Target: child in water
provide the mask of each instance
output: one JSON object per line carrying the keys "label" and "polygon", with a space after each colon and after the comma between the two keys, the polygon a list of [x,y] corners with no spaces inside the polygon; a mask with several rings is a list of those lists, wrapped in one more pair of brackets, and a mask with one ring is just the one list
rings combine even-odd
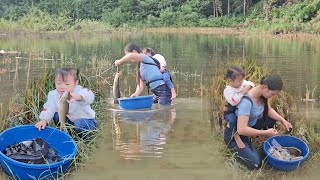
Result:
{"label": "child in water", "polygon": [[66,123],[70,124],[74,126],[76,131],[79,136],[84,138],[85,134],[85,131],[97,129],[96,128],[95,111],[91,108],[90,104],[92,104],[94,100],[94,94],[91,90],[78,85],[78,81],[79,71],[75,68],[58,68],[55,72],[55,88],[57,89],[51,90],[48,94],[48,99],[43,108],[39,116],[40,121],[35,124],[35,127],[40,130],[45,128],[52,119],[57,126],[59,125],[58,107],[60,96],[66,91],[70,92],[70,100],[68,101],[69,105],[69,110],[67,114]]}
{"label": "child in water", "polygon": [[158,54],[155,54],[154,50],[151,48],[144,48],[142,51],[142,53],[146,54],[151,57],[159,61],[160,65],[160,70],[163,75],[163,79],[165,83],[169,88],[171,90],[172,98],[170,99],[175,99],[177,95],[175,90],[174,87],[173,82],[172,82],[170,73],[166,68],[166,63],[165,59],[162,55]]}
{"label": "child in water", "polygon": [[[243,70],[239,67],[235,66],[232,66],[227,69],[227,73],[225,75],[226,78],[230,80],[229,83],[224,90],[223,94],[228,104],[224,111],[225,111],[224,119],[228,122],[227,126],[230,126],[231,123],[237,123],[235,122],[231,122],[231,119],[235,119],[237,118],[232,118],[232,116],[235,116],[234,111],[235,111],[235,107],[240,101],[243,97],[251,88],[255,86],[254,82],[244,80],[245,74]],[[245,146],[237,132],[235,132],[234,137],[237,144],[239,148],[244,148]],[[232,126],[235,127],[237,126]]]}

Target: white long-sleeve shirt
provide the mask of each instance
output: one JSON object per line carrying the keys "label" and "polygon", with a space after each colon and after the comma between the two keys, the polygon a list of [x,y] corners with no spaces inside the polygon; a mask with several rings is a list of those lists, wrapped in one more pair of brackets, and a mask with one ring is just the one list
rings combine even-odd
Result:
{"label": "white long-sleeve shirt", "polygon": [[249,86],[253,87],[255,86],[253,82],[244,80],[243,81],[242,85],[238,88],[235,88],[229,85],[227,85],[223,92],[224,96],[228,103],[232,105],[232,106],[236,106],[239,103],[243,96],[244,95],[240,93],[243,88]]}
{"label": "white long-sleeve shirt", "polygon": [[[95,118],[95,111],[91,108],[90,104],[92,104],[94,100],[94,93],[89,89],[81,87],[83,86],[77,85],[72,92],[72,93],[81,95],[84,99],[81,101],[75,101],[71,103],[69,103],[69,110],[67,116],[72,122],[80,118],[91,119]],[[46,103],[45,103],[42,111],[39,116],[40,121],[41,120],[45,120],[48,122],[52,119],[55,113],[58,112],[58,107],[60,96],[57,90],[56,89],[51,91],[48,94],[48,99]]]}

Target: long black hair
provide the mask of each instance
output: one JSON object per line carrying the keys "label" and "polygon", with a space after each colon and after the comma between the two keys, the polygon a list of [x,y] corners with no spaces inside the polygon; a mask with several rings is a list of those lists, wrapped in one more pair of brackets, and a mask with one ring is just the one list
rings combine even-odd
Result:
{"label": "long black hair", "polygon": [[138,45],[131,43],[130,43],[126,45],[124,49],[126,51],[131,52],[136,51],[137,53],[141,53],[141,49]]}
{"label": "long black hair", "polygon": [[[281,91],[283,87],[283,82],[280,76],[276,74],[271,74],[264,77],[263,76],[260,82],[260,85],[265,85],[267,86],[269,90],[275,91],[276,90]],[[268,113],[268,99],[263,96],[261,96],[262,100],[263,100],[264,106],[263,118],[265,119],[267,117]]]}

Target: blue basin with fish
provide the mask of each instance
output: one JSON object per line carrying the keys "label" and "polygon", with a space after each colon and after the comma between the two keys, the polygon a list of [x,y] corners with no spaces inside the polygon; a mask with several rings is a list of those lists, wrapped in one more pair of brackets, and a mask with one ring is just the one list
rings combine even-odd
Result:
{"label": "blue basin with fish", "polygon": [[136,109],[147,108],[151,108],[153,103],[153,95],[146,95],[144,96],[138,96],[132,97],[118,98],[119,103],[120,107],[120,108],[125,109]]}
{"label": "blue basin with fish", "polygon": [[[4,131],[0,135],[0,159],[2,167],[8,175],[23,180],[46,179],[56,179],[67,170],[75,156],[77,152],[77,146],[75,141],[66,133],[58,129],[47,126],[45,129],[40,131],[33,125],[22,125],[10,128]],[[9,145],[29,140],[36,138],[42,138],[48,143],[49,147],[55,149],[62,158],[63,160],[49,164],[30,164],[17,161],[10,158],[6,156],[3,152]]]}
{"label": "blue basin with fish", "polygon": [[[288,171],[297,169],[298,167],[302,165],[309,155],[310,151],[308,146],[304,141],[297,137],[288,135],[277,135],[279,136],[275,136],[271,137],[264,142],[263,146],[263,150],[267,157],[267,161],[273,168],[284,171]],[[275,140],[283,147],[293,147],[298,149],[302,152],[301,153],[302,158],[300,158],[296,160],[283,160],[272,156],[269,151],[273,144],[272,145],[273,140]]]}

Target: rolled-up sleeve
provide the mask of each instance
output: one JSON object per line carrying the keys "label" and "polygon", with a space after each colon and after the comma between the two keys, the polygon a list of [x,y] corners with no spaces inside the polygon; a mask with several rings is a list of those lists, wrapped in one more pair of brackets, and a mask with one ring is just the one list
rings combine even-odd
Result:
{"label": "rolled-up sleeve", "polygon": [[82,90],[80,90],[79,95],[81,95],[83,99],[83,101],[81,101],[81,104],[84,105],[89,105],[93,103],[95,96],[93,92],[92,91],[92,90],[86,88],[82,88]]}
{"label": "rolled-up sleeve", "polygon": [[58,111],[55,98],[56,98],[54,92],[52,92],[52,91],[48,93],[48,99],[46,103],[45,103],[41,112],[39,116],[39,119],[42,120],[46,120],[48,122],[53,118],[54,114],[54,113]]}

